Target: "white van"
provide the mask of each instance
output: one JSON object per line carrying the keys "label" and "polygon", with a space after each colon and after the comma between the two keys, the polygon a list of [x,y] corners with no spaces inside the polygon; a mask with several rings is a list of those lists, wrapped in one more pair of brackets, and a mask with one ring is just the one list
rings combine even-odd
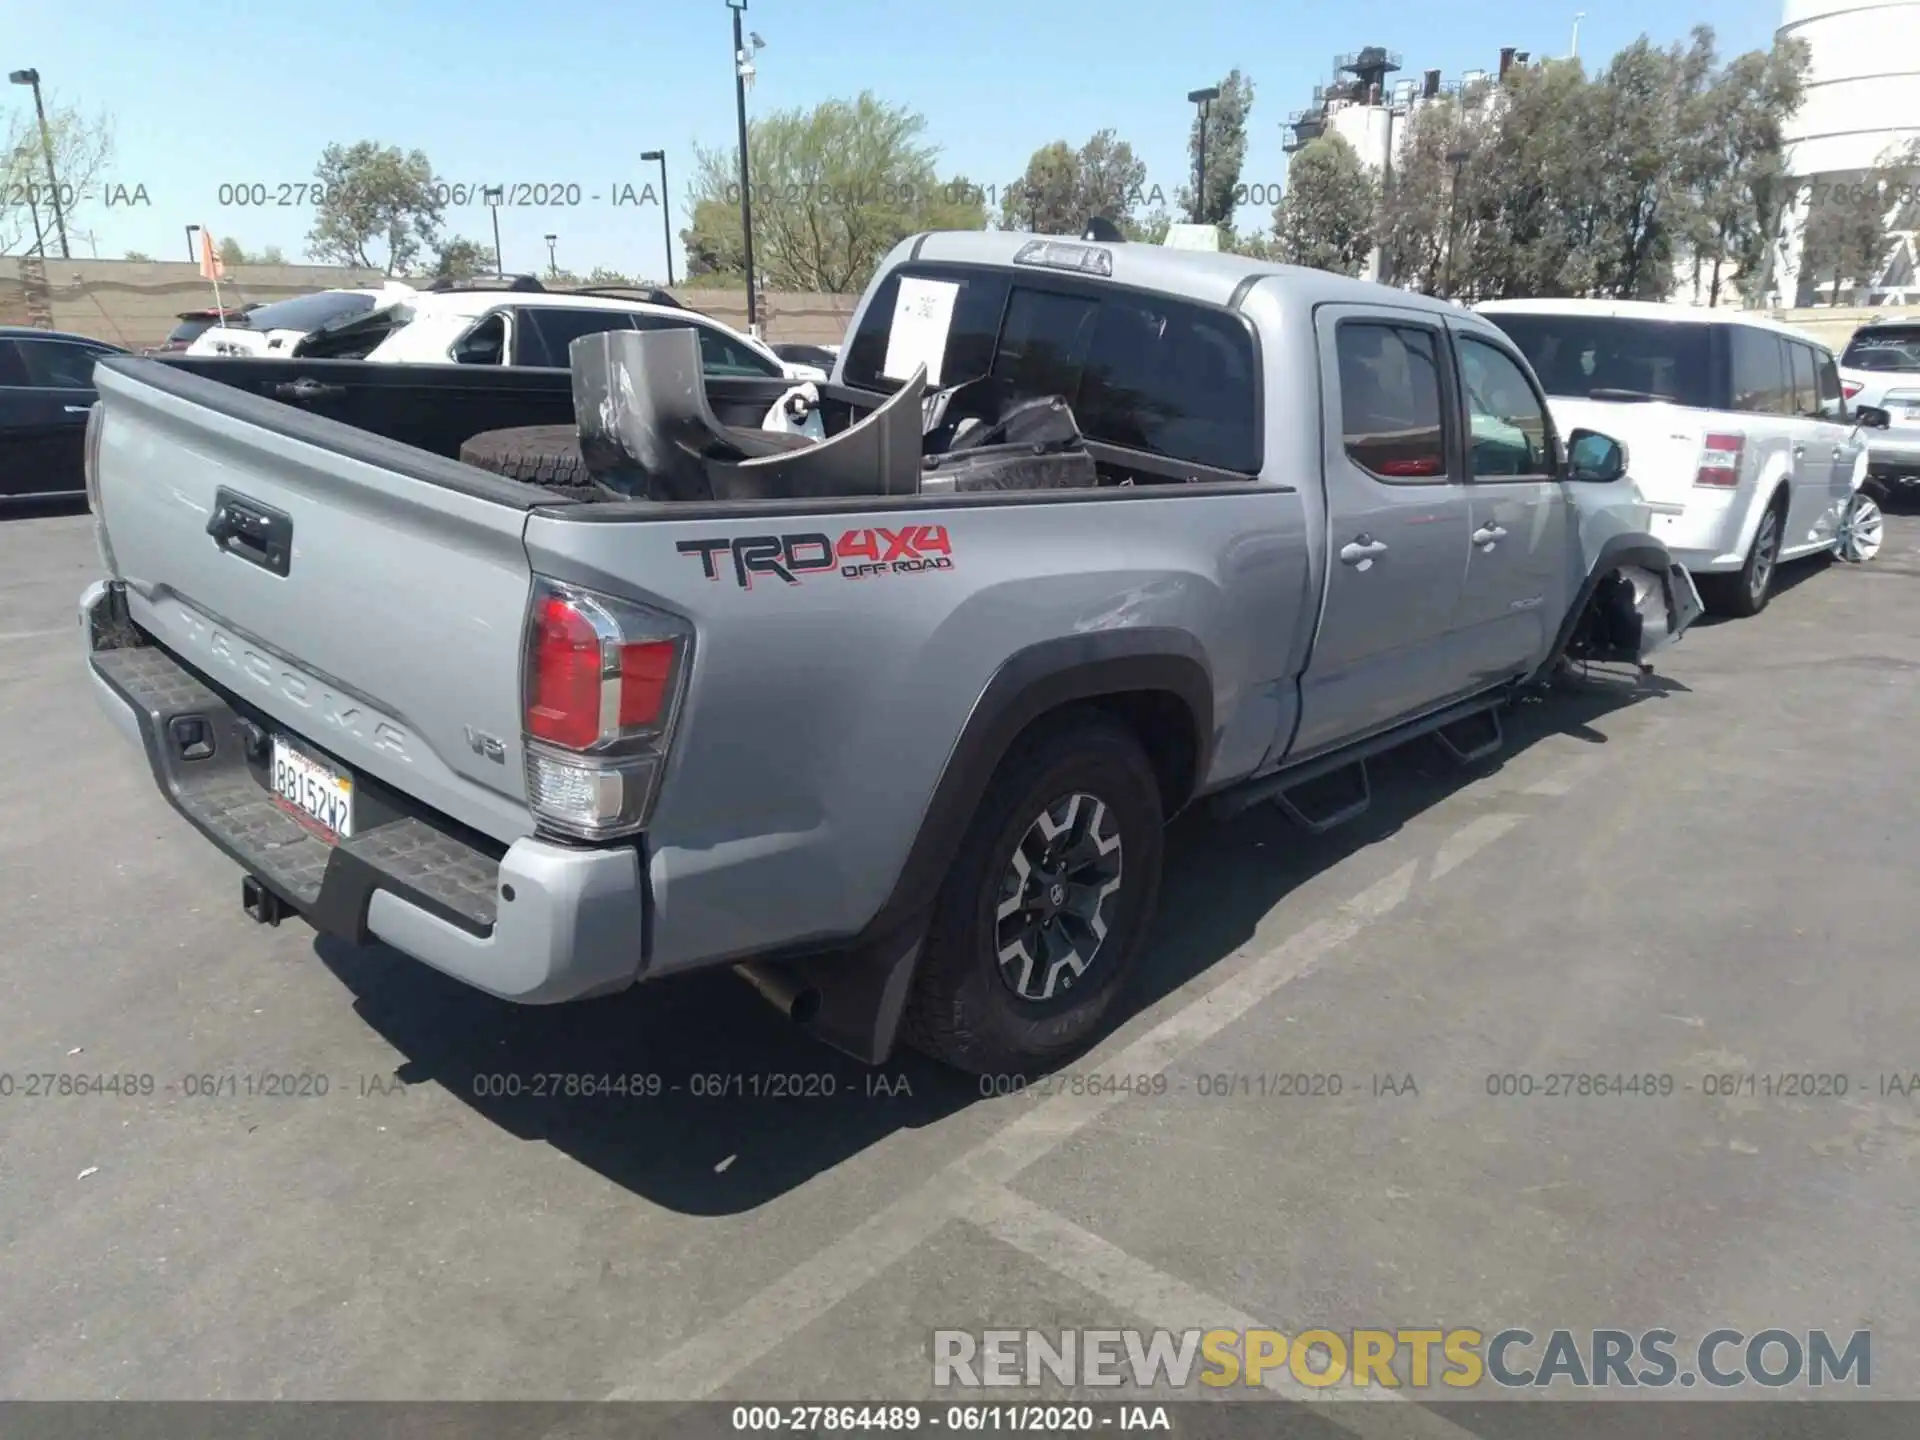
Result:
{"label": "white van", "polygon": [[1860,492],[1869,465],[1867,445],[1847,406],[1834,356],[1825,346],[1781,324],[1739,312],[1630,301],[1558,299],[1485,302],[1475,308],[1514,339],[1541,380],[1560,434],[1582,426],[1621,439],[1629,449],[1628,476],[1654,511],[1653,531],[1697,579],[1703,600],[1722,613],[1752,616],[1767,605],[1777,563],[1825,550],[1863,561],[1879,550],[1882,522],[1877,504]]}

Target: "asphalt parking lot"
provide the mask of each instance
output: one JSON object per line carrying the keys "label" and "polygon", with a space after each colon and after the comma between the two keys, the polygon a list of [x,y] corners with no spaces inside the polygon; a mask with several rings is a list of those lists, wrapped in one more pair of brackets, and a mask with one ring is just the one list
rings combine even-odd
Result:
{"label": "asphalt parking lot", "polygon": [[[1762,617],[1697,627],[1647,684],[1597,683],[1519,709],[1502,758],[1464,771],[1417,745],[1378,767],[1374,811],[1347,831],[1314,841],[1264,809],[1225,826],[1177,825],[1158,934],[1123,1028],[1072,1074],[1149,1077],[1131,1092],[1097,1084],[996,1097],[909,1055],[875,1074],[813,1046],[728,974],[547,1011],[499,1005],[394,954],[319,943],[302,923],[259,928],[239,911],[237,871],[170,811],[85,689],[70,607],[98,565],[86,515],[49,511],[0,519],[0,1072],[16,1078],[0,1109],[0,1391],[9,1398],[930,1398],[929,1333],[992,1326],[1560,1327],[1872,1329],[1874,1394],[1920,1398],[1920,1097],[1885,1085],[1919,1068],[1920,519],[1895,516],[1871,566],[1797,565]],[[660,1076],[659,1096],[566,1100],[486,1094],[497,1078],[556,1072]],[[1488,1090],[1562,1072],[1672,1076],[1671,1093],[1506,1097]],[[25,1094],[33,1074],[152,1076],[152,1093]],[[1846,1076],[1846,1094],[1767,1094],[1768,1076]],[[1340,1076],[1340,1094],[1280,1095],[1279,1075]],[[809,1077],[810,1099],[756,1096],[774,1075]],[[295,1076],[293,1096],[247,1094],[249,1076]],[[1364,1432],[1382,1407],[1346,1405],[1334,1420]],[[1761,1077],[1724,1096],[1717,1076]]]}

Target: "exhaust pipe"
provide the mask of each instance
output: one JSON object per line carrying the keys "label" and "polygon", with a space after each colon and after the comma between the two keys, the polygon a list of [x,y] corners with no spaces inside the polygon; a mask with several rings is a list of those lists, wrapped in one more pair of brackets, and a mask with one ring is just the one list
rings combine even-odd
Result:
{"label": "exhaust pipe", "polygon": [[805,1025],[819,1014],[821,999],[819,990],[801,983],[780,967],[760,962],[743,962],[731,968],[779,1011],[796,1024]]}

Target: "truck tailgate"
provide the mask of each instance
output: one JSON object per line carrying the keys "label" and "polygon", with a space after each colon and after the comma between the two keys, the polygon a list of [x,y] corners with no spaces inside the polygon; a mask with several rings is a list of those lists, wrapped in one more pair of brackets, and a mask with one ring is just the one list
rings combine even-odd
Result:
{"label": "truck tailgate", "polygon": [[[154,362],[115,360],[99,365],[98,513],[132,619],[169,651],[349,772],[368,775],[501,842],[530,834],[521,752],[520,652],[530,581],[522,537],[528,507],[546,497],[457,464]],[[261,546],[209,533],[222,514],[266,521]]]}

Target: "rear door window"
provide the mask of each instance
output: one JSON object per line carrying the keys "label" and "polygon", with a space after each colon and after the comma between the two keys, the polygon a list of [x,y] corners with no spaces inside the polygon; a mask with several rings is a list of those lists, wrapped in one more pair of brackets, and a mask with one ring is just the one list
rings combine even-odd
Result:
{"label": "rear door window", "polygon": [[1806,346],[1789,340],[1786,345],[1790,360],[1794,397],[1791,413],[1803,417],[1817,417],[1818,409],[1813,352]]}
{"label": "rear door window", "polygon": [[1355,463],[1380,479],[1402,482],[1430,482],[1447,479],[1446,443],[1436,334],[1427,328],[1370,321],[1341,321],[1336,332],[1343,437],[1346,453]]}
{"label": "rear door window", "polygon": [[1729,327],[1731,389],[1730,408],[1738,412],[1768,414],[1789,414],[1792,409],[1792,392],[1781,341],[1777,334],[1748,325],[1737,324]]}

